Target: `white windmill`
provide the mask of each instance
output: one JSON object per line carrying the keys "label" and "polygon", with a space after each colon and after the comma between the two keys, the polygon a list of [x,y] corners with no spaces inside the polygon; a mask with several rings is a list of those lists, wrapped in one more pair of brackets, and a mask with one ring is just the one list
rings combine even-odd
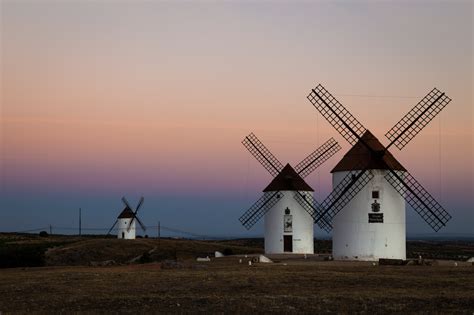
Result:
{"label": "white windmill", "polygon": [[107,234],[108,236],[118,222],[117,233],[117,238],[122,239],[136,239],[136,221],[139,223],[144,232],[147,229],[139,219],[137,215],[138,211],[142,205],[144,201],[144,197],[141,197],[134,212],[132,208],[126,199],[122,196],[122,201],[125,205],[125,207],[119,215],[117,219],[113,225],[108,232]]}
{"label": "white windmill", "polygon": [[452,100],[436,88],[431,91],[386,134],[390,142],[386,147],[340,104],[322,85],[318,85],[308,96],[309,100],[334,128],[353,146],[339,163],[333,168],[333,191],[321,204],[321,212],[325,219],[333,225],[333,255],[335,259],[362,260],[377,260],[381,258],[406,259],[406,249],[405,200],[436,232],[452,218],[449,214],[393,156],[388,150],[393,144],[400,150],[410,141]]}
{"label": "white windmill", "polygon": [[264,194],[259,200],[238,219],[249,230],[260,218],[264,217],[265,254],[282,253],[301,253],[310,254],[314,253],[314,239],[313,224],[316,217],[321,221],[320,225],[327,230],[331,228],[325,221],[318,211],[318,206],[313,197],[313,190],[303,179],[338,151],[341,146],[332,138],[302,161],[294,168],[289,165],[283,166],[253,133],[252,133],[241,142],[274,178],[268,186],[263,190]]}

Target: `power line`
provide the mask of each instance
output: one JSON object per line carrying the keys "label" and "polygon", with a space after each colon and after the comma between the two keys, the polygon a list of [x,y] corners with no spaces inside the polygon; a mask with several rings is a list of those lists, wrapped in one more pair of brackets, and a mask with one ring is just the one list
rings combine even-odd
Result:
{"label": "power line", "polygon": [[415,96],[405,96],[387,95],[370,95],[352,94],[336,94],[333,96],[352,97],[371,98],[421,98],[423,97]]}
{"label": "power line", "polygon": [[[224,237],[219,237],[200,234],[171,227],[164,226],[160,224],[161,225],[149,226],[145,226],[146,229],[157,229],[158,227],[162,230],[173,233],[181,235],[185,235],[190,236],[194,238],[211,239],[221,239]],[[35,232],[43,230],[53,229],[57,231],[65,230],[66,231],[70,231],[74,230],[77,231],[77,227],[71,227],[50,225],[46,227],[36,228],[26,230],[10,232],[13,233],[22,233]],[[91,227],[87,228],[83,227],[80,229],[83,231],[106,231],[110,229],[106,227]],[[119,229],[114,227],[113,231],[117,231]]]}
{"label": "power line", "polygon": [[[169,227],[164,226],[160,224],[160,229],[178,234],[191,236],[194,238],[198,238],[212,240],[232,239],[244,237],[242,236],[215,236],[205,235],[187,231],[180,229]],[[73,230],[77,231],[77,227],[63,227],[51,225],[46,227],[36,228],[26,230],[7,232],[5,233],[24,233],[35,232],[44,230],[48,230],[50,227],[56,230]],[[474,237],[474,233],[444,233],[438,237],[446,237],[462,235],[464,237]],[[108,228],[93,227],[89,228],[82,228],[82,230],[95,231],[107,231]],[[419,233],[413,235],[423,237],[430,237],[434,235],[433,233]],[[147,229],[154,229],[158,228],[158,224],[154,226],[146,226]],[[407,222],[407,225],[414,225],[413,223]],[[251,236],[254,237],[263,237],[261,236]]]}

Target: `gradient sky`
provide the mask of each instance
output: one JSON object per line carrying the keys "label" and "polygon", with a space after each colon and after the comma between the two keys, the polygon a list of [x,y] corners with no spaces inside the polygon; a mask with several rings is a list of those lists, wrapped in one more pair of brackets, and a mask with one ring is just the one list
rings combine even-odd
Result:
{"label": "gradient sky", "polygon": [[[403,151],[393,148],[392,153],[454,217],[440,234],[473,233],[474,158],[473,93],[473,27],[474,5],[472,1],[334,2],[251,2],[65,1],[2,1],[1,5],[1,152],[0,231],[20,231],[46,226],[77,227],[77,208],[83,207],[83,227],[106,227],[111,225],[122,208],[120,197],[125,194],[133,204],[143,193],[145,202],[141,216],[146,225],[161,224],[204,235],[257,235],[262,233],[261,222],[248,232],[236,220],[258,197],[271,178],[240,143],[245,135],[253,131],[282,162],[297,163],[330,137],[334,137],[344,149],[306,179],[320,201],[332,190],[330,170],[351,146],[324,120],[306,98],[311,89],[320,82],[386,145],[384,134],[427,93],[435,86],[454,100]],[[431,229],[408,207],[407,233],[430,233]]]}

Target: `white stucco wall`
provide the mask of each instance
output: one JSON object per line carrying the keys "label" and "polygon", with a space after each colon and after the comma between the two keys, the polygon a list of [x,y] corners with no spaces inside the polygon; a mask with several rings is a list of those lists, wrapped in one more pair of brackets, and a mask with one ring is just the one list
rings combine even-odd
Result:
{"label": "white stucco wall", "polygon": [[[298,202],[294,198],[295,191],[283,191],[283,197],[276,205],[265,214],[264,221],[265,253],[269,254],[280,253],[284,253],[284,248],[283,235],[292,235],[293,239],[293,253],[305,253],[310,254],[314,253],[314,245],[313,220],[309,213],[300,206]],[[292,232],[284,233],[284,221],[285,209],[289,207],[293,223]],[[303,192],[307,195],[307,199],[312,202],[312,192]],[[268,192],[265,194],[272,194],[275,192]]]}
{"label": "white stucco wall", "polygon": [[128,230],[129,224],[131,218],[121,218],[123,219],[118,219],[118,223],[117,237],[122,240],[122,231],[124,234],[124,239],[135,239],[136,233],[136,220],[133,220],[130,230]]}
{"label": "white stucco wall", "polygon": [[[333,219],[333,258],[339,260],[359,260],[374,261],[380,258],[406,259],[406,236],[405,213],[405,200],[387,181],[384,177],[387,171],[383,170],[372,170],[374,177]],[[378,190],[380,195],[377,201],[381,204],[379,213],[383,213],[383,223],[369,223],[368,214],[373,213],[371,207],[373,201],[372,190]],[[346,176],[348,172],[334,172],[333,177],[333,188]]]}

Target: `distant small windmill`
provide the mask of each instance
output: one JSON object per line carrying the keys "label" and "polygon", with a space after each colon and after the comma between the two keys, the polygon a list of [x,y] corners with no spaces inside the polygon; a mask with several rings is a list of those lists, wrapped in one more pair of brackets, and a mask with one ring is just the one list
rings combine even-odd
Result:
{"label": "distant small windmill", "polygon": [[393,156],[388,150],[393,145],[401,150],[452,100],[444,93],[434,88],[396,124],[385,135],[391,143],[384,147],[374,135],[369,131],[338,101],[320,83],[307,97],[312,104],[333,127],[353,146],[333,169],[333,191],[321,204],[321,214],[326,220],[318,222],[333,222],[333,255],[335,259],[376,260],[380,258],[406,259],[406,251],[405,200],[435,232],[441,229],[452,217]]}
{"label": "distant small windmill", "polygon": [[137,215],[139,210],[143,204],[145,198],[141,197],[134,212],[125,197],[122,197],[122,201],[125,205],[125,207],[119,215],[117,219],[113,225],[108,232],[107,234],[108,236],[118,222],[117,235],[119,239],[136,239],[136,221],[139,223],[144,232],[147,229],[144,225],[139,219]]}
{"label": "distant small windmill", "polygon": [[238,220],[248,229],[264,216],[265,253],[282,253],[286,252],[301,253],[314,253],[314,237],[313,226],[315,219],[320,220],[320,225],[323,229],[330,230],[330,226],[318,211],[319,207],[313,196],[313,190],[303,179],[333,155],[342,147],[332,138],[325,143],[302,161],[294,168],[289,165],[284,166],[260,141],[252,132],[241,142],[249,151],[274,178],[268,186],[263,190],[264,195],[253,204]]}

